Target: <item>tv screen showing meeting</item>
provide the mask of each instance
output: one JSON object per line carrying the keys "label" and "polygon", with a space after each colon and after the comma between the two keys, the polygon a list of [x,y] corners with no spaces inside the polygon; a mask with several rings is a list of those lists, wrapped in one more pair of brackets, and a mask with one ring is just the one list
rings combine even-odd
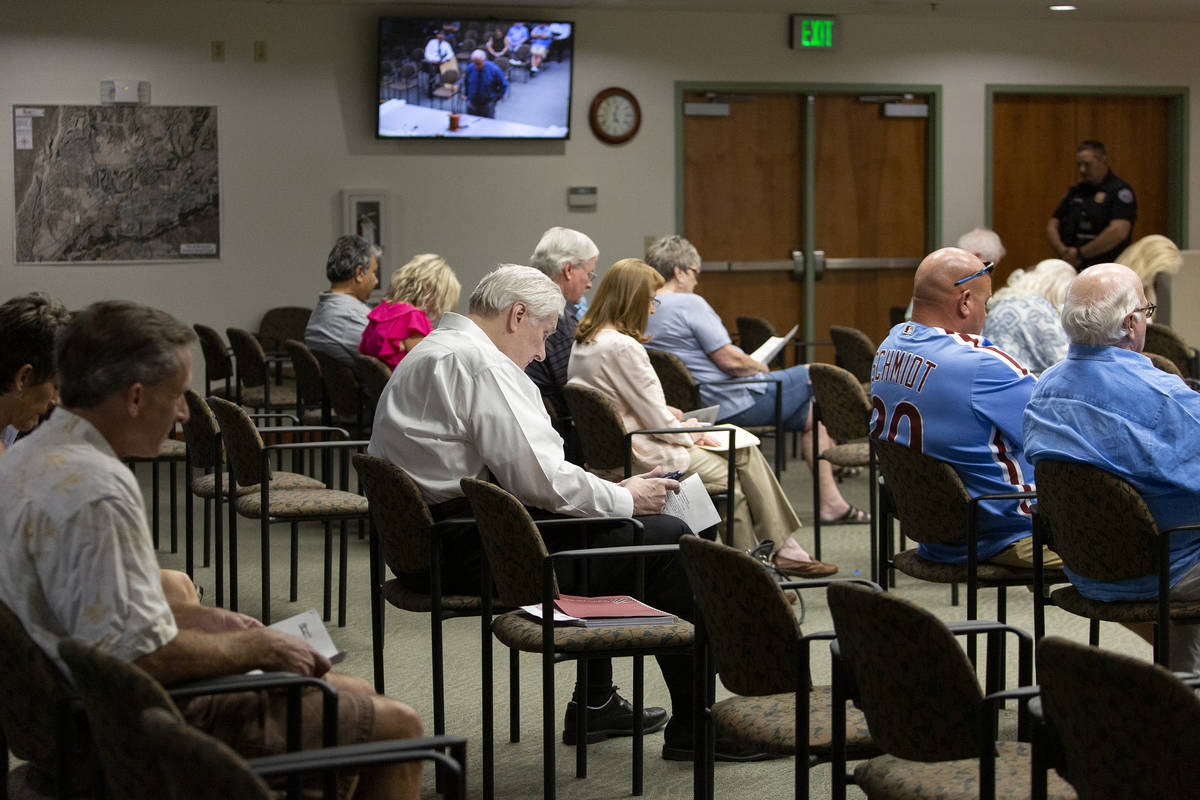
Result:
{"label": "tv screen showing meeting", "polygon": [[378,54],[378,106],[376,134],[378,138],[569,139],[574,33],[573,22],[520,19],[477,19],[387,16],[379,19]]}

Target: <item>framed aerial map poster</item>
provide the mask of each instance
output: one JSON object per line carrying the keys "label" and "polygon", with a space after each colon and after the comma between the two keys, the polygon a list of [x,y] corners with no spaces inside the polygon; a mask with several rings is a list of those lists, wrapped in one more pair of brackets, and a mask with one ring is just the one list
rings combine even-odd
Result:
{"label": "framed aerial map poster", "polygon": [[220,255],[220,217],[216,106],[182,107],[113,105],[94,106],[14,105],[14,257],[17,264],[132,262],[217,259]]}

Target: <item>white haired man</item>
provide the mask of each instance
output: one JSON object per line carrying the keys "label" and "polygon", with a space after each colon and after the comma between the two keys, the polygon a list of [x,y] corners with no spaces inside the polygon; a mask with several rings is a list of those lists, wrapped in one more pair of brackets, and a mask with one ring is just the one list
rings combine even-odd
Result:
{"label": "white haired man", "polygon": [[[668,491],[678,490],[678,482],[658,477],[658,470],[617,483],[606,482],[564,459],[562,438],[555,432],[536,388],[523,371],[526,364],[543,360],[545,340],[555,331],[564,303],[563,291],[543,273],[527,266],[502,265],[484,277],[472,292],[466,317],[447,311],[438,326],[399,363],[379,402],[369,452],[405,469],[421,489],[435,519],[471,516],[458,482],[465,476],[483,479],[489,475],[528,506],[534,516],[642,517],[645,544],[673,544],[690,531],[675,517],[661,516]],[[609,659],[591,659],[588,687],[578,687],[567,712],[563,741],[574,745],[574,703],[585,693],[588,706],[589,741],[633,733],[632,706],[615,692]],[[684,656],[658,656],[675,715],[665,733],[664,758],[691,759],[691,658]],[[443,559],[442,590],[462,594],[477,594],[480,588],[482,549],[475,526],[465,524],[443,534],[444,549],[454,557]],[[693,615],[691,594],[677,554],[646,558],[646,596],[650,604],[689,620]],[[633,586],[633,564],[613,559],[591,564],[588,589],[594,594],[629,594]],[[591,546],[632,545],[629,525],[600,522],[588,531]],[[662,707],[644,709],[642,731],[652,732],[665,726],[668,715]],[[552,552],[576,545],[576,539],[546,532],[546,547]],[[398,575],[412,589],[428,590],[427,575]],[[719,744],[727,755],[744,761],[762,755]],[[559,574],[560,588],[570,593],[575,576]]]}
{"label": "white haired man", "polygon": [[542,235],[530,259],[530,265],[546,274],[559,288],[566,302],[563,312],[559,316],[555,330],[546,342],[544,360],[531,362],[525,371],[560,417],[570,416],[563,394],[578,316],[579,304],[594,279],[599,249],[586,234],[564,227],[552,227]]}
{"label": "white haired man", "polygon": [[322,293],[306,327],[305,342],[312,351],[325,353],[352,367],[366,326],[370,309],[365,302],[379,283],[379,257],[383,251],[358,235],[343,235],[337,239],[327,259],[326,274],[331,285],[329,290]]}
{"label": "white haired man", "polygon": [[[166,313],[130,302],[99,302],[75,314],[58,338],[56,353],[61,381],[61,408],[0,461],[0,483],[9,492],[0,507],[0,530],[10,533],[0,545],[0,595],[41,649],[65,671],[57,652],[59,640],[69,636],[133,663],[164,684],[242,673],[253,669],[278,670],[318,676],[328,673],[331,662],[299,639],[269,629],[247,616],[193,603],[175,604],[165,597],[138,484],[120,459],[154,456],[174,424],[188,419],[184,392],[190,383],[191,350],[196,334]],[[245,756],[286,751],[286,698],[276,693],[246,692],[192,699],[180,708],[188,722],[225,741]],[[330,673],[325,678],[339,690],[338,742],[346,743],[420,736],[422,723],[411,707],[377,694],[361,678]],[[419,769],[411,764],[363,770],[356,798],[417,798],[420,786]],[[304,700],[304,746],[317,746],[321,740],[320,695],[308,694]],[[342,782],[342,793],[350,790],[351,777]]]}
{"label": "white haired man", "polygon": [[[1123,478],[1141,493],[1160,530],[1200,519],[1200,396],[1177,377],[1158,370],[1142,353],[1148,319],[1156,306],[1147,302],[1139,275],[1123,265],[1101,264],[1083,270],[1070,287],[1061,320],[1071,342],[1066,359],[1043,372],[1023,417],[1025,451],[1032,462],[1048,459],[1089,463]],[[1170,599],[1200,600],[1200,531],[1181,531],[1170,535]],[[1114,582],[1091,580],[1067,571],[1070,580],[1084,596],[1103,602],[1157,598],[1157,581],[1154,575]],[[1200,671],[1200,625],[1172,623],[1170,665],[1175,671]],[[1134,629],[1151,642],[1149,626]]]}

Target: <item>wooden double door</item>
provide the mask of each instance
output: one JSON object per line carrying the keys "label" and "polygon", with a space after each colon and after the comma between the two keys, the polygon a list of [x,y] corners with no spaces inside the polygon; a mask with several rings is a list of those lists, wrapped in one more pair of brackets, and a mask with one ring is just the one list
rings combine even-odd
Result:
{"label": "wooden double door", "polygon": [[[711,303],[731,331],[739,314],[767,317],[781,332],[803,320],[803,282],[786,269],[755,269],[756,264],[783,267],[804,243],[805,181],[813,180],[813,249],[824,251],[828,259],[918,259],[926,252],[929,236],[928,117],[884,117],[881,99],[855,94],[818,94],[787,92],[763,92],[730,97],[728,116],[683,116],[683,234],[695,244],[706,264],[698,290]],[[890,307],[907,305],[911,293],[912,269],[871,268],[827,269],[815,286],[813,334],[817,340],[826,340],[830,323],[858,327],[878,342],[887,332]],[[813,131],[814,174],[805,175],[805,136]],[[706,93],[684,94],[684,102],[707,102]],[[817,350],[816,359],[832,361],[832,350]],[[929,99],[919,94],[904,102],[920,105]],[[726,262],[735,262],[732,272],[720,269]]]}

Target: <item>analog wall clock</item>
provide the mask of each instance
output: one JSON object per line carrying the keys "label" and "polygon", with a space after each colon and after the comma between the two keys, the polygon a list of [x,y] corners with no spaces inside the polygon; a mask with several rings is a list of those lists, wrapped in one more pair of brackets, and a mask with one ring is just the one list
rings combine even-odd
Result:
{"label": "analog wall clock", "polygon": [[641,111],[637,100],[631,92],[621,88],[613,87],[600,91],[592,101],[589,112],[589,122],[592,130],[596,137],[605,142],[612,144],[623,143],[633,138],[639,130],[641,122]]}

